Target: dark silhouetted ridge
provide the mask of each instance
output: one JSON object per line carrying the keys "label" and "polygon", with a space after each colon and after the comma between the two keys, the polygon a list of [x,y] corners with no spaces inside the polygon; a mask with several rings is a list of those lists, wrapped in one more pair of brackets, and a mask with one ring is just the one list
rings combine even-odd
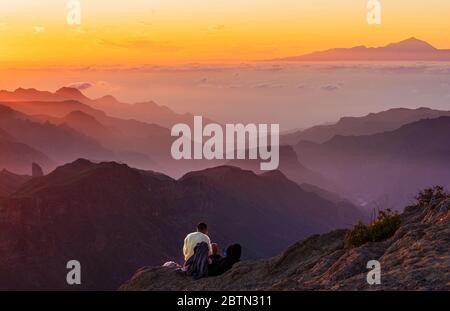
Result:
{"label": "dark silhouetted ridge", "polygon": [[[0,233],[2,240],[0,252],[6,256],[0,257],[0,289],[69,289],[60,272],[65,270],[67,261],[75,258],[82,263],[85,277],[81,289],[116,289],[138,268],[147,265],[158,265],[169,260],[181,261],[181,244],[186,234],[192,231],[199,221],[206,221],[211,229],[210,237],[222,247],[234,242],[240,242],[245,250],[245,258],[255,259],[274,255],[293,242],[309,234],[324,232],[334,228],[345,227],[348,222],[352,223],[365,216],[352,205],[341,206],[311,193],[302,190],[297,184],[274,172],[266,176],[259,176],[252,172],[229,166],[224,166],[187,174],[178,181],[159,173],[135,169],[123,164],[112,162],[95,162],[83,159],[59,167],[49,174],[28,181],[10,196],[0,200]],[[24,242],[20,248],[13,246]]]}

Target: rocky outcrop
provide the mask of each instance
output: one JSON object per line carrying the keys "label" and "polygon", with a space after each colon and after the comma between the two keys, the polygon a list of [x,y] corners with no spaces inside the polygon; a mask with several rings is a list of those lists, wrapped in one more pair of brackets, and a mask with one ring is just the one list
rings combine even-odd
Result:
{"label": "rocky outcrop", "polygon": [[18,140],[3,129],[4,125],[2,117],[2,107],[0,104],[0,170],[4,169],[19,174],[29,174],[31,164],[34,162],[40,162],[44,167],[48,168],[52,166],[52,162],[47,155],[25,143]]}
{"label": "rocky outcrop", "polygon": [[[344,241],[346,230],[333,231],[327,234],[313,236],[293,245],[280,255],[267,260],[245,261],[237,264],[223,276],[207,278],[196,281],[190,278],[176,274],[170,268],[154,267],[141,268],[131,279],[121,286],[120,290],[289,290],[450,290],[450,195],[438,197],[433,195],[427,203],[407,207],[401,216],[402,224],[392,237],[382,242],[369,243],[353,249],[344,248]],[[378,260],[381,265],[381,285],[369,285],[366,280],[368,270],[366,266],[369,260]]]}
{"label": "rocky outcrop", "polygon": [[32,165],[32,177],[40,177],[44,176],[44,173],[42,169],[39,165],[39,164],[33,162]]}

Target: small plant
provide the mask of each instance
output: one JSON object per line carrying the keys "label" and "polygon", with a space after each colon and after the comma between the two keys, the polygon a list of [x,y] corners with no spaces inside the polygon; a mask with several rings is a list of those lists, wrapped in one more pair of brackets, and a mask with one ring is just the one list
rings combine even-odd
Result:
{"label": "small plant", "polygon": [[364,244],[370,240],[369,235],[369,227],[361,222],[359,222],[348,232],[347,233],[345,239],[345,245],[347,248],[356,247]]}
{"label": "small plant", "polygon": [[442,186],[436,186],[429,188],[425,189],[419,193],[416,197],[418,207],[419,206],[424,207],[430,205],[434,205],[439,202],[445,199],[450,197],[450,194],[446,193],[446,192]]}
{"label": "small plant", "polygon": [[345,246],[349,248],[353,247],[357,247],[362,245],[368,242],[377,242],[385,240],[394,235],[401,223],[401,219],[399,214],[389,209],[379,211],[377,218],[371,223],[366,225],[360,222],[353,227],[346,235],[345,240]]}

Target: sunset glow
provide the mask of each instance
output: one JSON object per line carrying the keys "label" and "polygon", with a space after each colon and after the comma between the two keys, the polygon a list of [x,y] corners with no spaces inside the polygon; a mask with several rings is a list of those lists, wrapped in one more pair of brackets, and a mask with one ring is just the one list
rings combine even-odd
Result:
{"label": "sunset glow", "polygon": [[361,44],[377,46],[414,36],[423,39],[440,48],[450,48],[450,37],[441,35],[442,31],[450,28],[450,2],[437,0],[423,1],[382,1],[382,25],[370,25],[366,23],[366,0],[335,1],[331,0],[300,1],[296,0],[266,1],[215,1],[193,0],[187,6],[185,1],[163,0],[109,1],[105,0],[81,1],[82,20],[80,25],[67,25],[66,20],[67,12],[65,0],[17,0],[0,2],[0,67],[86,66],[95,65],[172,64],[194,62],[239,62],[295,55],[331,47],[348,47]]}

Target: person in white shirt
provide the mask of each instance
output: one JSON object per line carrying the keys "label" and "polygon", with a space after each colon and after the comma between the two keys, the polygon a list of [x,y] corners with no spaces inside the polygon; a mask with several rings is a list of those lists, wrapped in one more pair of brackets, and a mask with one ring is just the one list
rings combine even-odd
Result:
{"label": "person in white shirt", "polygon": [[184,240],[183,252],[184,256],[185,262],[194,254],[194,249],[198,243],[204,242],[207,243],[209,250],[209,255],[212,255],[213,253],[210,239],[207,234],[208,234],[208,228],[206,224],[204,223],[199,223],[197,227],[197,231],[192,233],[188,234]]}

